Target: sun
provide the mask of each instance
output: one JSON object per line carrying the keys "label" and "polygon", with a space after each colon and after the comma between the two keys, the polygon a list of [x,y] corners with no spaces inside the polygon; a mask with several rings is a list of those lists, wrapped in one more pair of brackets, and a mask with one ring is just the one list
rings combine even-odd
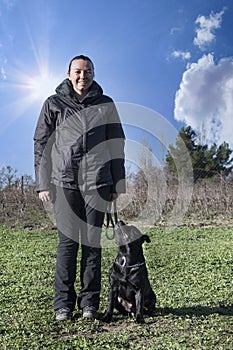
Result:
{"label": "sun", "polygon": [[22,50],[23,56],[11,54],[4,61],[4,65],[0,67],[0,83],[1,105],[1,115],[0,136],[14,123],[21,118],[34,118],[39,112],[43,103],[47,98],[55,93],[55,89],[65,77],[64,70],[59,67],[56,60],[56,71],[54,65],[50,65],[50,39],[47,30],[49,27],[48,19],[45,12],[44,17],[45,23],[43,27],[46,31],[35,31],[31,29],[29,24],[25,18],[26,37],[29,41],[25,44],[29,51]]}
{"label": "sun", "polygon": [[12,91],[14,91],[14,99],[2,103],[2,109],[0,135],[8,129],[10,125],[32,108],[36,111],[38,111],[45,100],[50,96],[54,94],[56,88],[65,77],[60,74],[54,75],[48,68],[48,64],[40,64],[38,71],[31,74],[25,73],[22,69],[11,67],[9,76],[0,82],[0,88],[7,92],[11,91],[11,95],[13,96]]}
{"label": "sun", "polygon": [[38,101],[40,102],[45,100],[46,98],[55,93],[55,90],[58,85],[61,79],[46,70],[43,70],[38,74],[28,78],[26,82],[25,87],[27,90],[28,96],[31,100],[35,102]]}

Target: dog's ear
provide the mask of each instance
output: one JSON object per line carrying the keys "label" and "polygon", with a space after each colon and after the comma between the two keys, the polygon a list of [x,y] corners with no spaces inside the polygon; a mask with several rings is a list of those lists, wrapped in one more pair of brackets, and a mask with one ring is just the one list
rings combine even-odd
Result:
{"label": "dog's ear", "polygon": [[145,242],[150,243],[151,241],[151,240],[148,235],[143,235],[144,241],[147,241]]}
{"label": "dog's ear", "polygon": [[126,225],[124,221],[120,220],[116,223],[120,226],[125,226]]}

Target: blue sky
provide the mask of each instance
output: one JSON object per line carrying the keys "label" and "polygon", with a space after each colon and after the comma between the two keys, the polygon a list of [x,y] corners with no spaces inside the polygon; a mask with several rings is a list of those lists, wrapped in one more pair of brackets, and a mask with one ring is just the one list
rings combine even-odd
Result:
{"label": "blue sky", "polygon": [[[0,167],[10,165],[21,174],[34,175],[33,164],[33,134],[43,100],[53,93],[58,83],[65,78],[69,61],[74,56],[82,53],[91,57],[95,64],[95,78],[103,88],[105,93],[111,96],[116,102],[139,105],[159,113],[177,130],[186,124],[202,132],[208,142],[220,142],[227,141],[233,149],[232,135],[233,113],[233,43],[232,32],[233,4],[232,0],[213,0],[209,1],[197,0],[127,0],[91,0],[87,1],[71,0],[64,1],[52,0],[0,0],[0,98],[1,102],[0,119]],[[128,138],[133,140],[139,138],[134,128],[129,128],[126,132]],[[160,119],[152,119],[152,130]],[[143,126],[143,116],[139,124]]]}

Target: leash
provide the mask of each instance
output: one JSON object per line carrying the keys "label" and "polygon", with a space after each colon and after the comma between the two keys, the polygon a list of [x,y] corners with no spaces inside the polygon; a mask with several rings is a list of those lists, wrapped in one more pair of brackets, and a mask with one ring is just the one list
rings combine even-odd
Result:
{"label": "leash", "polygon": [[[117,211],[116,200],[115,200],[111,202],[110,202],[107,208],[106,215],[106,226],[105,224],[106,230],[106,238],[110,240],[114,239],[115,235],[114,229],[115,225],[118,221],[118,216]],[[111,223],[112,232],[113,232],[112,236],[109,235],[109,231],[110,225]],[[112,203],[113,205],[113,217],[112,214]]]}

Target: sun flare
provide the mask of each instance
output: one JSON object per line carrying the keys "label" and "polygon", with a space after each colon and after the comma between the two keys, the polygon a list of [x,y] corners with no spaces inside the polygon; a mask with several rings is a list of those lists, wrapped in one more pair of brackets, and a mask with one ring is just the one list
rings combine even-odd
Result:
{"label": "sun flare", "polygon": [[26,83],[26,87],[28,91],[29,95],[33,101],[43,101],[49,96],[55,93],[55,89],[59,83],[60,81],[57,77],[53,76],[50,72],[44,71],[43,72],[39,74],[32,77],[28,78],[28,81]]}
{"label": "sun flare", "polygon": [[35,110],[38,111],[41,107],[42,103],[51,95],[55,94],[55,90],[58,85],[64,77],[62,79],[61,75],[53,75],[47,67],[49,65],[45,64],[46,65],[40,65],[38,71],[30,75],[23,70],[15,67],[10,67],[9,74],[4,80],[0,81],[0,88],[9,89],[14,92],[17,97],[13,100],[2,105],[1,126],[0,135],[5,132],[10,125],[14,122],[21,116],[25,114],[28,110],[34,106]]}

